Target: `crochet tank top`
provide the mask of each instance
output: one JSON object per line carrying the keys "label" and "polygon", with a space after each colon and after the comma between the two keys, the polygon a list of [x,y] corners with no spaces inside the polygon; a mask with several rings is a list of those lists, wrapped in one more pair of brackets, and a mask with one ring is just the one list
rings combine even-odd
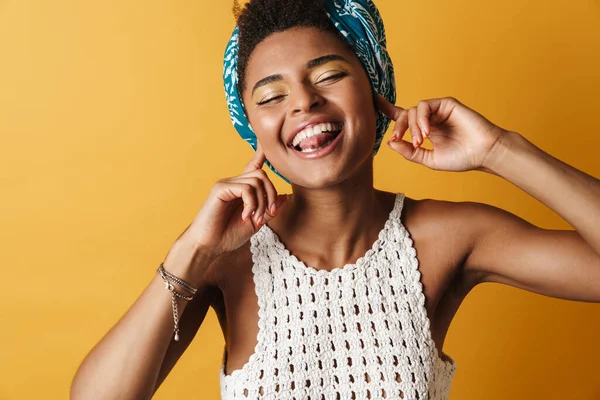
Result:
{"label": "crochet tank top", "polygon": [[225,374],[226,352],[220,372],[220,387],[222,399],[294,399],[298,400],[353,399],[447,399],[456,367],[454,360],[446,361],[440,358],[431,334],[413,241],[400,219],[405,195],[398,192],[392,212],[372,247],[355,263],[331,270],[318,270],[306,265],[289,252],[268,225],[264,225],[251,237],[252,269],[259,310],[258,332],[255,350],[245,365],[229,375]]}

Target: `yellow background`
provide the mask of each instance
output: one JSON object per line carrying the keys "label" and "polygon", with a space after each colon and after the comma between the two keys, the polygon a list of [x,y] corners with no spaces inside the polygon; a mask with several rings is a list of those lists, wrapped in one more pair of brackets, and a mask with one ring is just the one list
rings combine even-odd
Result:
{"label": "yellow background", "polygon": [[[229,1],[183,0],[68,1],[0,0],[0,235],[2,280],[0,294],[0,399],[66,399],[72,378],[81,360],[138,297],[175,240],[196,214],[212,184],[220,178],[239,174],[252,154],[251,148],[238,137],[229,120],[221,82],[222,54],[234,24]],[[600,4],[599,0],[541,1],[506,0],[494,2],[377,0],[388,31],[389,48],[396,68],[398,104],[408,108],[422,99],[452,95],[502,127],[519,132],[548,153],[596,177],[600,177],[598,150],[600,143]],[[451,326],[444,350],[458,361],[451,399],[600,399],[600,305],[557,300],[490,283],[476,288],[468,297]],[[437,172],[409,162],[383,145],[376,159],[376,187],[391,191],[404,191],[409,197],[478,201],[502,207],[545,229],[572,229],[563,219],[538,201],[505,180],[482,172],[455,173]],[[195,339],[158,392],[155,399],[218,399],[218,376],[223,340],[212,309]],[[290,191],[288,185],[271,173],[280,192]],[[548,187],[553,196],[567,196]]]}

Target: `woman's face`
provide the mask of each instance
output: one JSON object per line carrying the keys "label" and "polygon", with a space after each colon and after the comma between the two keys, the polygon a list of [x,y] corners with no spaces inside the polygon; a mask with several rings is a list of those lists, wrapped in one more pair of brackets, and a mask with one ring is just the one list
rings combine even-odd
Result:
{"label": "woman's face", "polygon": [[346,179],[365,165],[372,155],[376,132],[376,114],[369,80],[357,56],[336,35],[313,28],[293,28],[288,30],[270,35],[255,48],[249,60],[246,72],[246,87],[242,95],[247,115],[267,158],[279,172],[293,183],[304,187],[319,188],[330,186]]}

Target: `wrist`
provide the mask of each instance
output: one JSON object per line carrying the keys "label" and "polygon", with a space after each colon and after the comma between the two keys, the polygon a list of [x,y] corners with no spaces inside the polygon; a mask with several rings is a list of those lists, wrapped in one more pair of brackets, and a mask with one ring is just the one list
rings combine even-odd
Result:
{"label": "wrist", "polygon": [[193,242],[189,241],[182,237],[173,244],[163,263],[164,268],[169,272],[187,282],[191,285],[196,288],[202,283],[204,274],[216,257],[214,254],[207,249],[198,246]]}
{"label": "wrist", "polygon": [[482,164],[479,170],[490,173],[495,175],[499,175],[500,166],[506,161],[514,147],[516,142],[521,136],[517,133],[512,131],[502,130],[502,132],[484,159]]}

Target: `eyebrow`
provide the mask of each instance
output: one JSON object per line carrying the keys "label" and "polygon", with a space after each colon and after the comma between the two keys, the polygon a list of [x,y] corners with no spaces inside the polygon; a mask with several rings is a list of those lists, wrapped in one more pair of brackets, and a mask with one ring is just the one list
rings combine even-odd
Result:
{"label": "eyebrow", "polygon": [[[334,61],[343,61],[349,63],[346,59],[341,56],[334,54],[329,54],[309,61],[305,64],[307,69],[311,69],[329,62]],[[274,74],[260,80],[255,84],[252,90],[252,95],[259,88],[263,86],[267,85],[271,83],[283,80],[283,76],[280,74]]]}

